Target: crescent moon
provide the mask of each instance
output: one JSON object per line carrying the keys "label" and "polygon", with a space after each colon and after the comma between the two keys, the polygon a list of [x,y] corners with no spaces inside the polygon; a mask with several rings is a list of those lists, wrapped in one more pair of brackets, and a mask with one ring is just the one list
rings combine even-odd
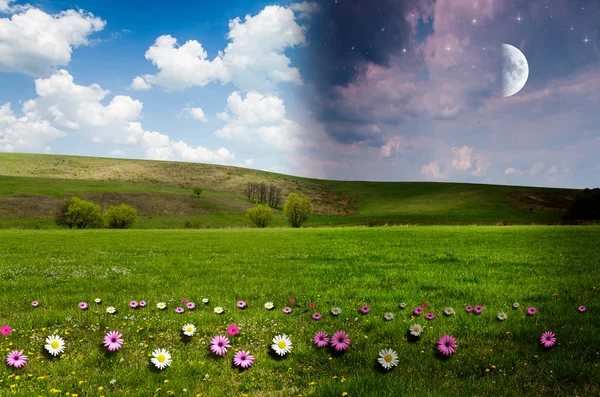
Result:
{"label": "crescent moon", "polygon": [[525,85],[528,79],[529,73],[529,68],[527,60],[523,53],[517,48],[511,45],[506,44],[502,44],[502,93],[503,97],[509,97],[519,92]]}

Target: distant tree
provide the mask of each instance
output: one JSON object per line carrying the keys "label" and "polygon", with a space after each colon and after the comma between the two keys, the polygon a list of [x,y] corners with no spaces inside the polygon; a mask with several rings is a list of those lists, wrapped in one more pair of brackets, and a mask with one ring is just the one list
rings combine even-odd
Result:
{"label": "distant tree", "polygon": [[313,207],[310,198],[305,195],[299,196],[294,193],[290,193],[284,205],[283,213],[288,219],[289,224],[293,228],[298,228],[308,221],[313,212]]}
{"label": "distant tree", "polygon": [[56,211],[55,216],[55,223],[59,226],[67,226],[71,229],[74,225],[71,220],[67,218],[67,212],[69,207],[71,203],[71,200],[65,200],[58,208]]}
{"label": "distant tree", "polygon": [[250,220],[254,226],[261,228],[265,228],[270,222],[272,214],[271,208],[266,204],[258,204],[253,208],[247,209],[246,215]]}
{"label": "distant tree", "polygon": [[194,187],[193,192],[194,195],[197,195],[198,199],[199,198],[203,191],[202,188],[198,187]]}
{"label": "distant tree", "polygon": [[563,218],[565,220],[600,220],[600,188],[588,189],[587,187],[583,192],[576,196],[566,214]]}
{"label": "distant tree", "polygon": [[278,207],[281,201],[281,188],[274,184],[268,184],[264,182],[248,182],[244,190],[244,194],[245,194],[249,201],[256,203],[264,204],[268,204],[272,208]]}
{"label": "distant tree", "polygon": [[124,203],[119,206],[113,206],[111,205],[104,215],[107,224],[109,228],[116,229],[121,229],[130,228],[135,222],[137,218],[137,210],[133,207]]}
{"label": "distant tree", "polygon": [[71,224],[79,229],[102,227],[103,222],[103,218],[101,213],[100,206],[81,199],[77,197],[73,197],[69,205],[65,215],[65,221],[67,225]]}

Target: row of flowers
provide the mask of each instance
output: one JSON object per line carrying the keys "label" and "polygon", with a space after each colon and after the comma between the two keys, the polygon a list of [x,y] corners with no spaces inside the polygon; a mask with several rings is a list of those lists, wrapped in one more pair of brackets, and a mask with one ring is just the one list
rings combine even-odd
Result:
{"label": "row of flowers", "polygon": [[[467,305],[464,310],[469,313],[481,314],[485,310],[484,306],[480,305],[473,306]],[[412,314],[416,316],[421,316],[429,305],[428,303],[424,303],[412,309]],[[142,308],[147,306],[147,301],[131,301],[128,306],[133,309]],[[188,310],[192,310],[196,309],[196,304],[184,298],[182,302]],[[371,312],[371,308],[367,305],[363,305],[359,310],[361,314],[365,315]],[[455,310],[451,307],[445,307],[443,313],[448,316],[456,314]],[[342,309],[338,307],[333,307],[329,312],[335,316],[342,314]],[[536,307],[529,307],[525,310],[527,315],[532,316],[537,313]],[[394,314],[391,312],[386,312],[383,316],[385,320],[389,321],[394,319]],[[113,306],[108,306],[105,311],[109,314],[117,314],[117,309]],[[502,311],[497,314],[497,318],[502,321],[508,318],[507,313]],[[247,309],[247,302],[239,300],[236,305],[240,309]],[[225,311],[222,306],[217,306],[212,310],[217,314],[223,314]],[[266,302],[263,307],[268,310],[273,310],[276,306],[271,302]],[[86,310],[90,307],[87,302],[80,302],[78,306],[81,310]],[[165,310],[168,305],[164,302],[160,302],[155,305],[160,310]],[[433,313],[429,312],[423,316],[428,320],[433,320],[437,316]],[[314,320],[320,320],[322,316],[321,312],[316,312],[311,315]],[[292,307],[284,307],[281,311],[285,314],[289,314],[293,312]],[[173,312],[180,314],[185,312],[184,307],[176,307]],[[578,312],[584,312],[588,309],[582,305],[578,307]],[[512,306],[516,311],[521,305],[516,301]],[[398,305],[400,309],[406,308],[407,304],[403,302]],[[203,298],[201,303],[209,304],[209,299]],[[38,307],[39,302],[33,301],[31,306]],[[102,302],[100,298],[96,298],[94,303],[99,304]],[[315,308],[315,303],[309,303],[309,308]],[[296,301],[292,298],[289,303],[293,303]]]}
{"label": "row of flowers", "polygon": [[[331,337],[324,331],[317,332],[313,337],[313,344],[318,348],[330,347],[337,352],[345,352],[350,346],[351,342],[349,334],[341,330],[334,333]],[[272,340],[271,348],[276,355],[284,356],[291,352],[293,344],[291,338],[285,334],[275,336]],[[231,347],[231,341],[224,335],[217,335],[211,338],[209,348],[211,352],[218,356],[224,356]],[[445,356],[449,356],[453,354],[458,346],[455,338],[450,335],[444,335],[436,342],[436,348],[439,353]],[[124,342],[123,335],[117,331],[110,331],[104,337],[102,342],[109,352],[119,351],[123,346]],[[57,335],[52,335],[46,338],[44,347],[49,354],[56,356],[65,352],[65,340]],[[171,365],[172,359],[167,349],[159,348],[153,351],[151,355],[151,363],[161,370]],[[387,371],[398,364],[398,356],[396,352],[388,347],[380,351],[378,361]],[[233,357],[234,366],[246,369],[253,365],[255,358],[250,351],[240,350]],[[21,368],[25,366],[28,360],[28,356],[24,355],[22,350],[14,350],[9,352],[6,358],[7,365],[16,368]],[[545,331],[540,338],[540,343],[546,348],[551,348],[557,343],[556,335],[549,331]],[[183,326],[181,330],[186,337],[193,337],[196,331],[195,325],[188,323]],[[418,324],[412,324],[409,328],[410,335],[419,338],[425,328]],[[233,323],[226,331],[231,337],[239,334],[239,328]],[[13,330],[9,329],[5,332],[9,333]]]}

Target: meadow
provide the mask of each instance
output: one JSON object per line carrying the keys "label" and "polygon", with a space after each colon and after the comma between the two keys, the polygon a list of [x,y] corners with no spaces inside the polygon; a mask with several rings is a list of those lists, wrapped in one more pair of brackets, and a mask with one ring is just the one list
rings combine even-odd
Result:
{"label": "meadow", "polygon": [[[551,395],[600,395],[600,246],[600,226],[525,226],[497,227],[422,226],[418,227],[192,230],[168,231],[146,230],[6,230],[0,231],[0,325],[10,324],[13,333],[0,337],[0,351],[23,350],[30,360],[21,370],[0,364],[0,396],[352,396],[479,395],[484,396]],[[352,344],[343,354],[316,348],[311,337],[321,329],[331,335],[340,329],[348,332]],[[232,349],[222,358],[209,352],[208,341],[235,323],[241,332],[231,339]],[[293,341],[293,351],[281,359],[270,350],[272,336],[286,333]],[[457,338],[457,352],[444,360],[435,351],[435,341],[445,333]],[[53,357],[44,352],[45,337],[55,333],[66,339],[66,354]],[[109,330],[122,332],[125,343],[121,351],[109,353],[100,341]],[[155,348],[167,348],[174,361],[161,372],[152,366],[149,356]],[[231,366],[235,349],[250,350],[257,360],[244,372]],[[377,363],[379,350],[392,347],[399,355],[399,364],[387,372]],[[539,345],[542,332],[554,331],[558,344],[549,350]],[[174,310],[184,298],[196,303],[198,308],[177,315]],[[420,338],[408,338],[408,327],[415,322],[426,327]],[[430,321],[411,312],[421,304],[438,317]],[[190,322],[198,329],[190,339],[182,336],[181,327]],[[481,315],[464,312],[467,305],[484,305]],[[145,308],[128,308],[130,300],[149,302]],[[450,305],[457,314],[448,317],[441,311]],[[531,306],[538,308],[535,316],[526,316],[525,309]],[[334,305],[343,309],[339,317],[329,314]],[[370,305],[370,314],[359,314],[362,305]],[[276,304],[272,311],[262,307],[267,300]],[[235,307],[238,300],[247,301],[246,310]],[[396,318],[385,322],[383,314],[391,311]],[[509,315],[504,322],[496,318],[501,310]],[[310,317],[315,311],[324,314],[318,322]],[[226,310],[220,316],[212,311],[217,305]],[[156,309],[157,302],[167,302],[165,311]],[[115,306],[117,314],[106,314],[107,306]],[[79,302],[88,302],[88,310],[79,310]],[[294,309],[289,315],[281,312],[286,305]],[[588,307],[584,313],[577,311],[579,305]]]}

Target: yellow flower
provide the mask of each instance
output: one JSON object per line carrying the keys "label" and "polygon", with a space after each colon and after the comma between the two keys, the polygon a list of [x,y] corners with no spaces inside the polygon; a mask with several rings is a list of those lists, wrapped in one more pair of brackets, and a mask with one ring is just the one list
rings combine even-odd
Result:
{"label": "yellow flower", "polygon": [[170,380],[166,379],[165,378],[164,383],[168,383],[169,381]]}
{"label": "yellow flower", "polygon": [[103,390],[103,386],[99,386],[97,390],[102,391]]}
{"label": "yellow flower", "polygon": [[486,368],[486,372],[489,372],[489,368]]}
{"label": "yellow flower", "polygon": [[347,392],[343,392],[342,395],[343,396],[348,396],[348,393]]}
{"label": "yellow flower", "polygon": [[79,385],[83,384],[85,382],[81,380],[79,381]]}
{"label": "yellow flower", "polygon": [[313,382],[310,382],[309,385],[311,386],[315,385],[315,384],[314,380]]}

